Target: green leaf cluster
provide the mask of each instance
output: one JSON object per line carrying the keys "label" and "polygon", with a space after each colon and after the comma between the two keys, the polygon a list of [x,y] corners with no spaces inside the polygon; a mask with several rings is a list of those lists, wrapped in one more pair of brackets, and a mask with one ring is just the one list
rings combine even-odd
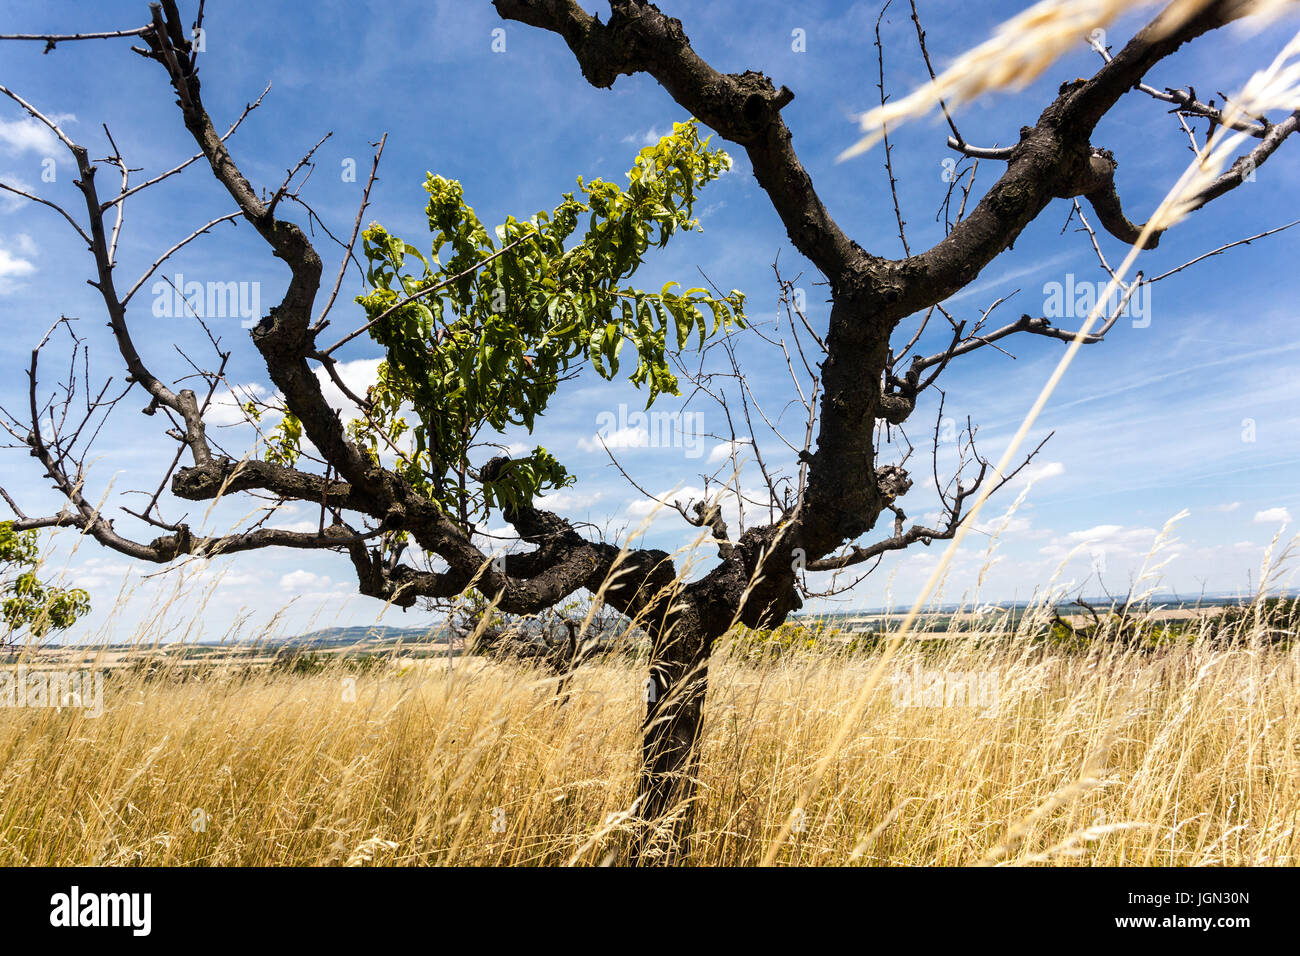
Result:
{"label": "green leaf cluster", "polygon": [[26,629],[35,636],[43,636],[51,629],[64,630],[90,610],[89,593],[79,588],[66,589],[43,583],[36,573],[41,559],[36,531],[16,532],[11,521],[0,522],[0,596],[0,614],[10,632]]}
{"label": "green leaf cluster", "polygon": [[351,423],[351,436],[376,455],[409,431],[410,453],[398,455],[398,470],[452,514],[482,513],[572,483],[564,467],[542,446],[513,461],[477,490],[469,490],[470,452],[485,429],[497,434],[514,425],[531,431],[560,385],[587,363],[608,381],[630,366],[630,381],[648,391],[647,408],[661,395],[680,393],[669,363],[670,351],[702,346],[710,336],[743,325],[743,294],[735,290],[724,296],[670,282],[656,292],[640,290],[629,281],[652,247],[664,247],[677,231],[699,228],[692,212],[700,189],[730,168],[730,157],[700,139],[696,121],[674,124],[673,133],[639,152],[625,187],[601,180],[583,181],[553,209],[488,230],[464,200],[461,184],[429,173],[427,220],[433,238],[429,256],[376,223],[362,233],[369,291],[357,298],[374,324],[368,332],[386,351],[367,420]]}

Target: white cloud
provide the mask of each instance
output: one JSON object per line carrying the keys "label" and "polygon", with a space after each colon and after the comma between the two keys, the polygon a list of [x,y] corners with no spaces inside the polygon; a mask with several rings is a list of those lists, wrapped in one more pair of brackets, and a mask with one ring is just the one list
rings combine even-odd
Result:
{"label": "white cloud", "polygon": [[538,503],[541,508],[558,513],[571,512],[588,508],[603,498],[603,492],[597,491],[592,492],[558,491],[538,498]]}
{"label": "white cloud", "polygon": [[1063,558],[1077,549],[1083,554],[1144,555],[1149,552],[1158,533],[1156,529],[1148,527],[1127,527],[1115,524],[1107,524],[1068,533],[1056,538],[1048,545],[1040,549],[1040,553],[1051,558]]}
{"label": "white cloud", "polygon": [[[45,156],[56,156],[62,153],[63,147],[54,133],[44,124],[31,117],[25,117],[17,120],[8,120],[0,119],[0,150],[10,154],[20,154],[26,152],[33,152]],[[61,126],[76,119],[74,114],[54,114],[49,117],[55,123]]]}
{"label": "white cloud", "polygon": [[1111,539],[1123,532],[1123,526],[1111,524],[1099,525],[1089,529],[1067,533],[1066,540],[1075,543],[1088,542]]}
{"label": "white cloud", "polygon": [[30,261],[15,255],[0,247],[0,278],[10,278],[29,275],[36,271],[35,265]]}
{"label": "white cloud", "polygon": [[652,125],[648,130],[638,133],[633,133],[623,137],[621,143],[643,146],[651,146],[656,145],[663,136],[668,134],[659,132],[656,126]]}
{"label": "white cloud", "polygon": [[[8,213],[13,212],[27,205],[31,201],[6,190],[0,192],[0,213]],[[7,171],[0,170],[0,182],[30,194],[34,192],[33,187],[25,180]]]}
{"label": "white cloud", "polygon": [[299,569],[281,576],[280,587],[287,591],[299,592],[327,590],[332,584],[330,577],[316,574],[303,569]]}
{"label": "white cloud", "polygon": [[[972,529],[985,534],[997,534],[1004,537],[1023,536],[1029,532],[1032,524],[1030,518],[1022,515],[1016,516],[1010,508],[1001,515],[973,524]],[[932,520],[937,523],[941,521],[946,522],[946,516],[936,514]],[[930,524],[930,527],[936,527],[936,524]]]}
{"label": "white cloud", "polygon": [[275,529],[303,533],[314,533],[318,531],[320,526],[319,518],[315,519],[305,518],[285,524],[278,524],[273,526]]}
{"label": "white cloud", "polygon": [[[368,389],[377,382],[380,358],[371,358],[336,363],[335,371],[349,391],[363,400]],[[357,405],[336,385],[323,366],[315,370],[323,396],[328,404],[339,412],[344,422],[363,417]],[[390,445],[381,439],[378,452],[381,463],[388,467],[395,463],[398,450],[407,455],[414,453],[414,436],[409,430]],[[415,424],[414,408],[405,403],[398,412],[407,418],[408,424]],[[303,449],[310,454],[317,455],[316,448],[304,438]]]}
{"label": "white cloud", "polygon": [[750,442],[742,440],[733,442],[729,441],[722,442],[714,447],[709,454],[707,461],[708,464],[717,464],[730,459],[732,454],[733,449],[737,451],[738,460],[740,460],[740,450],[743,446],[747,446]]}
{"label": "white cloud", "polygon": [[234,386],[233,390],[221,390],[215,393],[203,418],[207,424],[214,427],[228,426],[245,423],[246,418],[241,408],[242,404],[253,399],[265,400],[269,391],[267,387],[257,383],[246,383]]}
{"label": "white cloud", "polygon": [[486,554],[491,555],[501,552],[511,553],[516,549],[520,541],[517,532],[507,524],[497,528],[481,528],[472,537],[473,544]]}
{"label": "white cloud", "polygon": [[232,571],[226,570],[218,576],[215,583],[215,587],[247,589],[260,586],[265,583],[261,577],[251,572],[243,571]]}
{"label": "white cloud", "polygon": [[680,517],[671,504],[675,501],[685,506],[689,501],[704,499],[704,492],[702,488],[690,486],[682,486],[675,489],[661,493],[654,499],[643,498],[630,502],[626,509],[628,516],[636,518],[646,518],[653,513],[656,520],[670,516]]}
{"label": "white cloud", "polygon": [[1061,476],[1066,470],[1064,463],[1056,461],[1035,465],[1031,464],[1025,472],[1029,481],[1037,482],[1046,479]]}
{"label": "white cloud", "polygon": [[1222,505],[1214,506],[1211,510],[1218,512],[1233,512],[1239,509],[1242,504],[1239,502],[1236,501]]}
{"label": "white cloud", "polygon": [[93,592],[100,591],[117,590],[129,583],[132,575],[138,573],[138,569],[126,562],[96,557],[92,557],[71,568],[65,579],[56,579],[55,582],[67,586],[81,587]]}
{"label": "white cloud", "polygon": [[1259,511],[1254,515],[1253,522],[1271,524],[1275,523],[1290,524],[1292,519],[1288,509],[1280,506]]}
{"label": "white cloud", "polygon": [[[351,392],[361,398],[365,398],[365,390],[377,382],[377,370],[381,359],[361,359],[336,363],[335,370],[339,377]],[[322,393],[329,404],[344,415],[346,421],[359,415],[355,405],[337,386],[323,367],[316,369],[315,373],[321,384]]]}
{"label": "white cloud", "polygon": [[[648,520],[653,523],[667,518],[680,525],[684,520],[673,504],[679,504],[692,516],[694,504],[708,499],[720,503],[723,519],[733,537],[741,531],[740,505],[733,487],[711,486],[708,494],[700,487],[683,485],[659,494],[654,498],[641,498],[630,501],[625,510],[626,516],[639,522]],[[765,487],[743,487],[744,500],[745,528],[770,521],[769,510],[755,503],[768,500],[769,494]]]}
{"label": "white cloud", "polygon": [[1027,485],[1034,484],[1063,475],[1066,471],[1065,463],[1058,461],[1048,462],[1031,462],[1010,481],[1000,494],[1017,493]]}
{"label": "white cloud", "polygon": [[35,249],[29,238],[23,235],[18,243],[20,254],[16,255],[0,245],[0,294],[9,294],[22,286],[22,280],[36,272],[36,267],[30,259],[24,258],[22,254],[30,255]]}
{"label": "white cloud", "polygon": [[[262,384],[254,382],[237,384],[232,391],[217,392],[204,419],[212,425],[231,425],[246,421],[240,406],[251,398],[275,404],[281,401],[281,395]],[[336,372],[348,389],[359,397],[364,398],[366,390],[376,382],[379,358],[336,363]],[[334,382],[322,366],[315,370],[324,398],[331,407],[339,411],[346,422],[360,415],[355,405]],[[273,426],[278,419],[278,414],[264,411],[263,426]]]}
{"label": "white cloud", "polygon": [[633,427],[629,426],[615,430],[604,436],[598,435],[589,438],[579,438],[577,444],[582,451],[593,452],[602,450],[602,440],[605,448],[612,449],[643,448],[649,446],[649,433],[646,427],[642,426]]}

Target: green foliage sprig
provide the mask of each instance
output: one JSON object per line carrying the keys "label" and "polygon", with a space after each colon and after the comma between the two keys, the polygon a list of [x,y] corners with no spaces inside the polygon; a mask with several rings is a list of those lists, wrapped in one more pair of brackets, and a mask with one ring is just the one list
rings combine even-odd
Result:
{"label": "green foliage sprig", "polygon": [[[470,452],[484,427],[498,434],[510,425],[531,430],[560,385],[587,362],[607,381],[618,374],[630,343],[636,363],[629,380],[648,389],[647,408],[662,394],[680,394],[669,363],[669,331],[677,351],[743,324],[743,294],[735,290],[723,297],[670,282],[654,293],[627,284],[651,247],[663,247],[677,231],[699,228],[692,214],[699,189],[731,167],[730,157],[700,140],[695,121],[674,124],[673,133],[639,152],[625,188],[600,180],[577,180],[579,194],[565,193],[559,206],[523,221],[510,217],[490,234],[464,200],[461,184],[429,173],[427,216],[433,238],[430,256],[375,223],[362,233],[370,291],[358,298],[373,323],[368,334],[385,349],[367,420],[350,423],[349,433],[375,456],[409,431],[412,451],[397,455],[397,469],[450,513],[488,515],[490,509],[530,501],[534,495],[573,482],[560,462],[542,446],[512,461],[474,492],[466,484]],[[431,293],[395,308],[402,300],[427,290]],[[296,440],[275,452],[292,455]]]}
{"label": "green foliage sprig", "polygon": [[90,610],[89,593],[79,588],[67,589],[46,584],[39,579],[37,572],[40,562],[38,537],[36,531],[16,532],[12,520],[0,523],[0,594],[4,595],[0,605],[0,615],[10,633],[26,628],[34,636],[43,636],[51,629],[60,630],[68,628],[79,618]]}

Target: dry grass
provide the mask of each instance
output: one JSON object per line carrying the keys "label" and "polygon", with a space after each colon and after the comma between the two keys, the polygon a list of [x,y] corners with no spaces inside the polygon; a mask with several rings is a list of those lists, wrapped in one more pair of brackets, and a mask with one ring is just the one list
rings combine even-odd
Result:
{"label": "dry grass", "polygon": [[[1095,30],[1109,26],[1124,12],[1155,6],[1155,0],[1042,0],[999,25],[989,39],[961,55],[942,73],[909,94],[861,114],[857,121],[866,135],[839,155],[840,162],[868,151],[883,140],[886,130],[920,117],[945,104],[951,110],[996,91],[1024,89],[1071,49],[1079,47]],[[1285,14],[1295,12],[1295,0],[1246,0],[1240,11],[1246,28],[1257,29]],[[1206,8],[1210,0],[1176,0],[1163,4],[1156,35],[1173,31]],[[1240,105],[1242,97],[1231,101]]]}
{"label": "dry grass", "polygon": [[[354,864],[588,864],[619,860],[633,793],[644,670],[630,661],[594,664],[577,676],[569,702],[556,702],[553,682],[537,671],[472,659],[397,661],[357,674],[341,662],[307,676],[265,670],[185,681],[118,672],[104,687],[104,715],[90,719],[77,709],[0,709],[0,864],[327,865]],[[1300,672],[1297,649],[1184,640],[1152,652],[1102,643],[1089,653],[1053,651],[1024,632],[1016,637],[903,647],[777,860],[786,864],[966,865],[980,862],[1094,865],[1292,865],[1300,861]],[[748,664],[724,652],[715,664],[701,767],[699,816],[690,864],[754,864],[773,840],[877,657],[832,647],[788,653],[770,663]],[[993,675],[998,703],[991,710],[968,700],[908,700],[901,674]]]}

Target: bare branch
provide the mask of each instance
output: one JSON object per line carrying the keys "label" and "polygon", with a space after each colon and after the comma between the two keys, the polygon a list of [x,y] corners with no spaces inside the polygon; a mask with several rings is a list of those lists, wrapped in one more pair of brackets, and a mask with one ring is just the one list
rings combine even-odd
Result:
{"label": "bare branch", "polygon": [[[104,202],[101,208],[106,211],[113,206],[122,203],[125,199],[182,171],[196,161],[205,155],[201,151],[176,166],[148,180],[126,190],[117,196]],[[270,82],[254,102],[246,105],[244,110],[220,139],[223,143],[237,130],[247,116],[258,107],[271,87]]]}
{"label": "bare branch", "polygon": [[[946,364],[950,359],[990,345],[1013,334],[1024,332],[1056,339],[1066,343],[1072,342],[1078,333],[1053,327],[1047,318],[1030,316],[1025,314],[1015,321],[992,332],[967,338],[945,350],[925,358],[916,357],[912,369],[923,369]],[[1127,287],[1123,296],[1098,330],[1082,338],[1083,344],[1095,344],[1101,341],[1123,314],[1132,296],[1143,283],[1143,275],[1140,271]]]}
{"label": "bare branch", "polygon": [[[1175,104],[1178,108],[1175,112],[1181,120],[1185,116],[1195,116],[1209,119],[1212,126],[1224,126],[1227,119],[1229,128],[1248,133],[1257,138],[1262,138],[1266,133],[1269,126],[1265,123],[1253,123],[1243,119],[1238,115],[1231,117],[1225,116],[1225,111],[1198,101],[1192,88],[1187,90],[1168,88],[1162,91],[1143,83],[1137,83],[1135,88],[1162,102]],[[1089,41],[1093,49],[1108,63],[1112,60],[1109,50],[1093,37]]]}
{"label": "bare branch", "polygon": [[725,74],[718,72],[693,50],[679,21],[664,15],[653,5],[618,2],[608,24],[590,15],[574,0],[493,0],[499,15],[559,34],[573,52],[589,82],[600,89],[612,86],[618,76],[646,72],[660,82],[674,99],[723,136],[745,147],[756,177],[778,212],[794,245],[828,277],[843,275],[862,261],[862,253],[841,230],[824,207],[792,145],[792,138],[780,112],[795,96],[786,86],[778,89],[761,73]]}
{"label": "bare branch", "polygon": [[325,134],[297,163],[292,169],[287,170],[286,178],[275,192],[267,208],[267,215],[273,215],[277,205],[288,193],[289,185],[300,170],[310,163],[311,158],[323,143],[332,136],[332,131]]}
{"label": "bare branch", "polygon": [[[928,546],[933,540],[948,540],[955,536],[965,516],[963,509],[966,501],[981,487],[990,466],[988,461],[979,458],[980,469],[973,483],[969,486],[958,484],[956,494],[949,504],[945,524],[938,529],[915,524],[904,532],[905,515],[900,508],[894,508],[895,518],[894,535],[867,546],[853,546],[846,553],[809,562],[806,569],[810,571],[827,571],[843,569],[878,557],[887,552],[901,550],[918,543]],[[1049,434],[1014,470],[1000,479],[994,487],[994,493],[1012,480],[1036,457],[1053,435]]]}
{"label": "bare branch", "polygon": [[977,147],[951,136],[947,140],[948,146],[968,157],[979,159],[1009,161],[1015,151],[1015,147]]}
{"label": "bare branch", "polygon": [[388,134],[384,133],[379,141],[370,172],[357,213],[349,240],[333,287],[325,305],[313,328],[314,333],[320,331],[327,323],[327,316],[333,305],[345,276],[348,264],[354,259],[353,251],[365,210],[369,204],[370,191],[377,177],[377,172]]}
{"label": "bare branch", "polygon": [[140,36],[152,28],[147,25],[141,27],[125,30],[87,33],[67,34],[0,34],[0,40],[29,41],[41,41],[46,43],[45,53],[49,53],[57,43],[84,40],[120,38],[136,36]]}
{"label": "bare branch", "polygon": [[214,219],[194,231],[168,249],[164,254],[154,261],[141,277],[133,284],[121,301],[123,306],[127,305],[130,300],[139,289],[167,259],[194,240],[210,231],[212,227],[223,222],[237,220],[244,214],[240,211],[236,211]]}
{"label": "bare branch", "polygon": [[66,220],[89,247],[92,241],[76,220],[64,209],[60,205],[2,182],[0,182],[0,189],[4,190],[53,209],[57,212]]}
{"label": "bare branch", "polygon": [[1154,283],[1177,273],[1204,260],[1218,255],[1232,248],[1242,245],[1248,245],[1258,239],[1264,238],[1286,230],[1300,224],[1300,220],[1295,220],[1290,223],[1261,232],[1246,238],[1236,240],[1222,245],[1208,252],[1194,258],[1172,269],[1146,280],[1148,284]]}
{"label": "bare branch", "polygon": [[[884,163],[888,176],[896,221],[899,229],[899,236],[905,255],[911,255],[905,233],[905,223],[903,219],[897,193],[897,185],[892,164],[892,147],[889,141],[887,129],[882,129],[884,152]],[[882,7],[875,23],[875,43],[878,61],[878,85],[880,104],[883,109],[887,100],[884,83],[883,47],[881,39],[880,24],[892,0],[887,0]],[[921,31],[922,47],[924,52],[923,30]],[[915,6],[913,2],[913,18],[916,18]],[[929,63],[927,54],[926,61],[928,67]],[[947,116],[946,106],[943,113]],[[919,32],[919,21],[916,20]]]}
{"label": "bare branch", "polygon": [[[912,19],[917,34],[920,50],[932,82],[936,82],[936,74],[930,59],[926,43],[926,33],[922,27],[917,11],[915,0],[911,0]],[[952,132],[953,138],[961,148],[965,148],[965,143],[943,99],[939,98],[939,106]]]}

